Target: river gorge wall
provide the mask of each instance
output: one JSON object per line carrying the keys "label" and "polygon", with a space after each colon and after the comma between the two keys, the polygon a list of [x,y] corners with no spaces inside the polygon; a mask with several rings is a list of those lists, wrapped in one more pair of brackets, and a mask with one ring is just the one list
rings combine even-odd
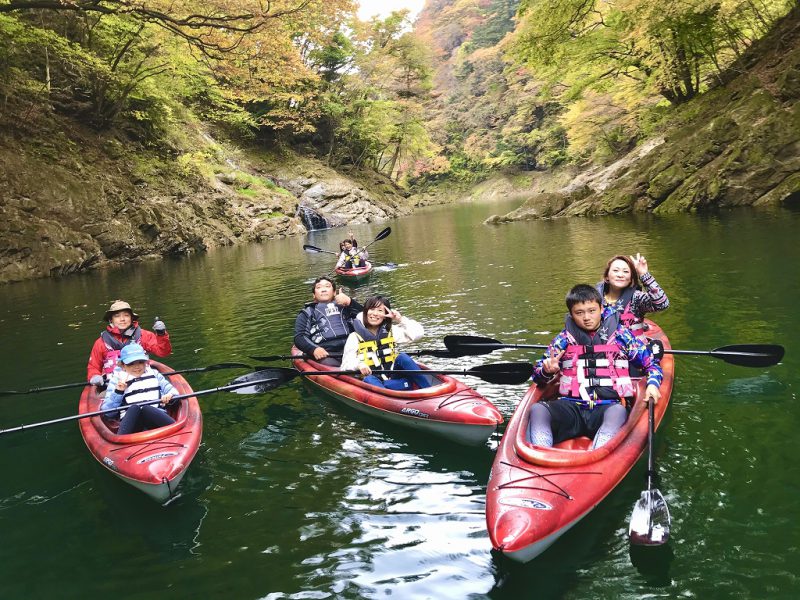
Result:
{"label": "river gorge wall", "polygon": [[0,133],[0,283],[65,274],[156,257],[204,251],[217,247],[305,234],[309,228],[371,222],[410,213],[411,209],[406,193],[384,177],[371,172],[340,173],[325,166],[323,162],[288,151],[270,154],[253,149],[243,150],[218,141],[197,125],[188,127],[183,147],[153,150],[132,142],[119,132],[98,133],[56,116],[31,126],[20,122]]}
{"label": "river gorge wall", "polygon": [[668,131],[642,143],[627,156],[610,165],[590,167],[561,188],[553,191],[532,190],[519,208],[505,215],[495,215],[486,220],[488,224],[542,218],[612,214],[636,211],[660,213],[707,211],[741,206],[798,205],[800,201],[800,40],[800,10],[795,10],[783,21],[775,32],[762,40],[730,71],[730,79],[679,109]]}

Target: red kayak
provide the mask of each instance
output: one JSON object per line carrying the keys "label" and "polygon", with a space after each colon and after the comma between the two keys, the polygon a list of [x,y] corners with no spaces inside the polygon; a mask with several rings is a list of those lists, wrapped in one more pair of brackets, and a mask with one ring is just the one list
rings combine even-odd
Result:
{"label": "red kayak", "polygon": [[[202,417],[197,399],[190,397],[184,399],[176,406],[170,408],[170,415],[177,421],[167,426],[137,433],[122,435],[115,434],[118,423],[97,416],[79,420],[81,433],[89,450],[98,461],[115,475],[150,496],[161,504],[175,497],[176,489],[199,447],[202,435]],[[102,400],[95,386],[87,386],[80,399],[79,412],[84,413],[100,410]],[[192,389],[181,375],[170,375],[169,379],[179,394],[192,393]],[[172,370],[160,363],[150,360],[151,366],[163,373]]]}
{"label": "red kayak", "polygon": [[340,277],[350,280],[355,281],[366,278],[371,272],[373,268],[372,264],[368,261],[365,261],[364,265],[360,267],[348,269],[342,268],[336,268],[335,273]]}
{"label": "red kayak", "polygon": [[[355,377],[342,375],[335,376],[321,375],[303,378],[327,395],[357,410],[388,421],[424,432],[435,434],[456,442],[471,445],[482,445],[503,420],[502,416],[491,402],[463,383],[448,375],[428,375],[434,385],[427,388],[408,391],[395,391],[368,384]],[[321,371],[338,369],[312,361],[296,359],[292,362],[299,371]],[[292,354],[301,354],[297,348],[292,348]]]}
{"label": "red kayak", "polygon": [[[487,487],[486,510],[487,526],[492,546],[516,562],[527,562],[538,556],[603,500],[623,479],[643,453],[648,438],[648,409],[643,400],[647,378],[641,377],[637,384],[637,395],[626,424],[607,444],[595,450],[589,450],[592,441],[585,437],[568,440],[552,448],[533,446],[526,439],[530,407],[534,402],[555,397],[558,388],[554,383],[544,388],[530,387],[512,417],[498,448]],[[660,361],[665,375],[661,387],[661,398],[655,406],[656,425],[660,423],[668,406],[673,383],[674,362],[672,354],[665,354]],[[647,320],[647,337],[660,340],[667,349],[672,348],[661,328]]]}

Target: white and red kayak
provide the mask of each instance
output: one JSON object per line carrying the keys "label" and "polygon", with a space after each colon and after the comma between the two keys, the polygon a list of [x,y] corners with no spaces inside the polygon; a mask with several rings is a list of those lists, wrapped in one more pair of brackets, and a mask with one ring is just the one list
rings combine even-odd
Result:
{"label": "white and red kayak", "polygon": [[364,279],[372,273],[373,266],[369,261],[365,261],[363,266],[348,269],[342,268],[336,268],[335,271],[336,275],[346,280],[355,281]]}
{"label": "white and red kayak", "polygon": [[[177,488],[199,447],[202,436],[202,417],[198,401],[195,397],[189,397],[180,401],[178,405],[170,408],[170,415],[177,421],[168,426],[120,436],[115,433],[118,423],[107,420],[102,416],[80,419],[79,424],[81,433],[89,450],[99,463],[122,480],[140,490],[161,504],[175,497]],[[95,386],[87,386],[80,398],[79,413],[99,411],[102,400]],[[182,375],[169,375],[169,379],[179,394],[187,394],[193,391]],[[149,365],[163,373],[172,370],[160,363],[151,360]]]}
{"label": "white and red kayak", "polygon": [[[407,391],[390,390],[365,383],[356,377],[344,375],[316,375],[303,378],[327,395],[357,410],[385,420],[467,445],[479,445],[484,443],[503,420],[502,415],[490,401],[460,381],[446,375],[430,374],[432,387]],[[302,359],[295,359],[292,364],[300,371],[333,371],[337,368]],[[297,348],[292,348],[292,355],[301,354]]]}
{"label": "white and red kayak", "polygon": [[[557,389],[554,383],[544,388],[530,386],[511,419],[497,450],[487,489],[486,518],[490,540],[494,548],[515,561],[526,562],[538,556],[600,503],[623,479],[643,453],[648,439],[648,409],[643,399],[646,378],[638,378],[636,399],[626,423],[620,432],[605,445],[595,450],[589,450],[592,441],[585,437],[568,440],[551,449],[532,445],[525,439],[532,403],[555,397]],[[674,363],[672,354],[665,354],[660,361],[665,375],[660,389],[662,397],[655,406],[656,425],[660,423],[668,406],[673,383]],[[670,348],[669,341],[661,329],[651,321],[646,321],[649,328],[646,332],[647,337],[660,340],[666,349]]]}

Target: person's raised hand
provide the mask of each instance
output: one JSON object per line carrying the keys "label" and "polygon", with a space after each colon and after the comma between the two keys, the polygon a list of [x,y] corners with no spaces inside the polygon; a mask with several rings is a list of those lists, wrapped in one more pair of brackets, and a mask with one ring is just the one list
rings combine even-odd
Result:
{"label": "person's raised hand", "polygon": [[127,372],[123,371],[118,374],[115,388],[117,392],[123,392],[127,389],[129,376]]}
{"label": "person's raised hand", "polygon": [[341,287],[336,290],[334,298],[334,303],[344,306],[349,306],[351,301],[350,297],[343,292]]}
{"label": "person's raised hand", "polygon": [[556,351],[555,347],[550,347],[550,355],[542,362],[542,368],[545,374],[550,375],[554,375],[560,371],[560,360],[566,350]]}
{"label": "person's raised hand", "polygon": [[153,329],[156,334],[160,336],[166,334],[166,327],[164,322],[158,317],[156,317],[154,322]]}
{"label": "person's raised hand", "polygon": [[637,252],[636,256],[631,256],[629,257],[633,263],[636,269],[637,273],[640,277],[648,272],[648,265],[647,261],[644,256]]}

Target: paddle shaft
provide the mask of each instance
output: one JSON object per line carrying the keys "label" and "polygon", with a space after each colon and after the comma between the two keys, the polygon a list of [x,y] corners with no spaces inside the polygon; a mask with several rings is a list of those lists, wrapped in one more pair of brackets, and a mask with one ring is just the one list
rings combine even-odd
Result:
{"label": "paddle shaft", "polygon": [[366,245],[362,250],[369,248],[373,244],[379,241],[388,237],[391,232],[391,228],[387,227],[378,234],[373,241]]}
{"label": "paddle shaft", "polygon": [[[697,350],[678,350],[662,348],[661,352],[665,354],[684,355],[705,355],[721,359],[727,362],[741,366],[759,367],[770,366],[778,363],[784,355],[784,347],[777,345],[731,345],[705,351]],[[445,336],[445,345],[453,352],[457,352],[459,348],[473,349],[484,348],[486,353],[503,348],[523,348],[548,349],[548,345],[536,344],[507,344],[494,339],[475,336],[476,342],[470,342],[469,338],[474,336]],[[449,343],[447,338],[454,338]]]}
{"label": "paddle shaft", "polygon": [[[419,374],[424,375],[431,374],[454,375],[466,375],[470,376],[481,377],[479,372],[467,370],[431,370],[427,369],[415,370],[398,370],[380,369],[382,370],[372,369],[371,374]],[[340,371],[297,371],[298,376],[336,375],[359,375],[362,373],[358,370],[342,370]],[[515,372],[498,370],[492,374],[518,374]]]}
{"label": "paddle shaft", "polygon": [[[83,382],[44,387],[40,387],[32,388],[26,391],[13,391],[15,390],[0,391],[0,396],[5,395],[30,394],[79,387],[84,387],[92,384],[88,382]],[[198,372],[231,368],[253,368],[252,366],[242,363],[222,363],[203,367],[191,368],[161,373],[166,376],[192,372]]]}
{"label": "paddle shaft", "polygon": [[[366,250],[370,246],[376,242],[386,238],[391,232],[391,228],[387,227],[378,234],[374,240],[362,248],[360,250]],[[337,256],[341,255],[339,253],[322,249],[318,247],[308,244],[307,244],[302,247],[306,251],[331,254]]]}
{"label": "paddle shaft", "polygon": [[[699,355],[724,356],[746,356],[757,357],[768,356],[767,354],[760,352],[725,351],[721,348],[708,351],[694,350],[682,350],[664,349],[663,353],[667,354],[684,355]],[[550,346],[541,344],[517,344],[495,343],[463,343],[458,346],[478,348],[481,347],[496,349],[509,349],[513,348],[520,349],[546,349]]]}
{"label": "paddle shaft", "polygon": [[[266,362],[289,359],[317,360],[313,355],[305,354],[296,355],[287,354],[283,355],[257,356],[250,356],[251,359]],[[429,355],[442,358],[455,358],[457,357],[445,349],[425,349],[407,352],[405,353],[410,356]],[[342,357],[342,353],[329,353],[327,357]]]}
{"label": "paddle shaft", "polygon": [[655,426],[655,402],[651,397],[648,401],[648,460],[647,485],[648,491],[652,490],[654,485],[655,472],[653,443]]}
{"label": "paddle shaft", "polygon": [[[59,423],[82,419],[121,411],[126,409],[125,405],[113,408],[89,412],[31,424],[0,430],[0,435],[13,432],[31,429]],[[180,400],[193,397],[202,396],[214,393],[241,388],[252,384],[251,382],[228,385],[216,388],[204,390],[173,396],[172,401]],[[148,401],[134,404],[145,405],[150,405],[160,403],[160,399],[156,400]]]}

